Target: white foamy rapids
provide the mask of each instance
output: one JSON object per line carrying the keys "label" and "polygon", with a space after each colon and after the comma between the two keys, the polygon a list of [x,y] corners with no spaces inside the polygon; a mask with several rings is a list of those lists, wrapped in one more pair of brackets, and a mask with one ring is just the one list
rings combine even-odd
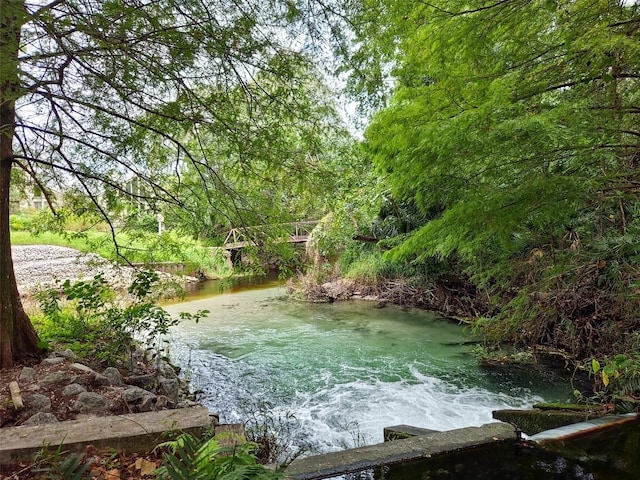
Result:
{"label": "white foamy rapids", "polygon": [[492,410],[507,408],[526,408],[544,399],[521,389],[516,395],[492,392],[476,386],[459,386],[420,372],[416,366],[410,366],[410,377],[393,381],[381,381],[375,373],[362,371],[352,376],[353,380],[341,383],[337,381],[333,373],[325,369],[317,372],[321,386],[313,391],[297,391],[292,398],[280,398],[278,390],[251,391],[256,387],[255,377],[238,368],[239,364],[215,353],[199,351],[190,359],[190,369],[195,389],[201,391],[200,401],[221,414],[222,422],[243,422],[259,409],[255,402],[246,400],[257,395],[270,406],[269,417],[290,417],[293,424],[292,446],[310,448],[315,454],[382,442],[384,428],[401,424],[443,431],[492,422]]}
{"label": "white foamy rapids", "polygon": [[520,397],[516,398],[505,394],[496,394],[477,387],[461,388],[453,386],[439,379],[422,375],[413,370],[417,383],[404,381],[390,383],[377,381],[373,383],[358,381],[335,385],[313,393],[300,393],[292,409],[306,438],[312,446],[320,452],[324,452],[382,442],[384,428],[402,424],[442,431],[471,426],[477,426],[494,421],[492,417],[492,410],[507,408],[524,408],[543,400],[539,396]]}

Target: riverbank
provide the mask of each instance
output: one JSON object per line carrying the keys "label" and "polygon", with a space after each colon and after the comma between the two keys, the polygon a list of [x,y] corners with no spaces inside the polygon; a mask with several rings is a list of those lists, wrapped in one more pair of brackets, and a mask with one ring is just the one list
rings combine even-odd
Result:
{"label": "riverbank", "polygon": [[377,282],[364,282],[346,278],[337,278],[323,282],[316,282],[311,275],[303,275],[290,280],[287,284],[287,292],[292,296],[313,302],[329,302],[354,299],[366,300],[376,302],[381,307],[388,303],[406,307],[413,307],[433,312],[448,318],[454,318],[466,323],[472,318],[477,317],[485,313],[488,308],[485,301],[475,295],[471,285],[458,281],[435,283],[424,283],[417,285],[408,279],[396,279]]}
{"label": "riverbank", "polygon": [[193,401],[186,382],[179,377],[177,369],[163,360],[151,360],[140,348],[132,355],[130,363],[104,368],[96,358],[75,356],[70,350],[52,352],[40,362],[0,370],[0,436],[4,438],[0,455],[0,478],[23,480],[51,478],[80,478],[79,473],[86,470],[92,478],[132,480],[147,478],[164,464],[163,450],[155,447],[168,438],[163,432],[173,432],[174,436],[190,430],[198,434],[213,427],[213,418],[204,407]]}
{"label": "riverbank", "polygon": [[139,349],[132,353],[130,359],[116,366],[103,367],[97,359],[79,357],[70,350],[51,353],[39,362],[0,370],[0,384],[5,386],[0,394],[0,428],[22,425],[30,426],[54,423],[89,416],[106,416],[196,406],[190,395],[187,382],[179,378],[176,369],[163,360],[153,361],[146,357],[144,350]]}
{"label": "riverbank", "polygon": [[[61,282],[68,280],[74,281],[89,280],[100,274],[116,290],[126,289],[133,281],[138,270],[131,266],[118,265],[96,254],[82,252],[72,248],[50,245],[20,245],[12,247],[12,255],[15,275],[20,293],[23,297],[29,297],[41,290],[54,287]],[[179,276],[161,273],[161,279],[182,284],[186,282],[198,282],[197,278],[186,276]]]}
{"label": "riverbank", "polygon": [[[194,400],[187,381],[179,375],[180,370],[163,359],[157,345],[142,345],[135,340],[148,321],[148,328],[162,328],[162,322],[169,321],[159,311],[146,308],[139,297],[127,295],[126,290],[136,278],[138,270],[110,262],[95,254],[86,254],[70,248],[47,245],[29,245],[12,247],[15,274],[23,302],[31,307],[36,293],[49,288],[59,288],[62,281],[90,281],[100,274],[106,283],[101,301],[80,311],[61,311],[37,325],[45,332],[46,356],[26,357],[20,365],[0,370],[0,428],[18,432],[43,430],[64,431],[71,425],[86,422],[88,426],[101,421],[113,432],[118,420],[124,415],[131,416],[130,422],[136,422],[137,415],[158,414],[153,418],[181,416],[179,412],[203,407]],[[137,466],[141,462],[148,467],[147,472],[162,464],[160,451],[147,451],[148,446],[139,444],[136,453],[100,450],[88,444],[85,456],[75,458],[101,478],[141,478],[146,474]],[[49,477],[36,472],[56,467],[62,457],[65,461],[75,459],[56,453],[57,443],[53,443],[49,452],[43,444],[42,450],[32,462],[22,460],[0,466],[0,478],[25,479]],[[163,281],[180,285],[196,279],[158,273]],[[126,308],[131,301],[132,311]],[[146,431],[145,425],[138,426]]]}
{"label": "riverbank", "polygon": [[[175,368],[163,360],[149,356],[145,346],[137,346],[125,358],[117,357],[117,363],[107,367],[98,344],[85,355],[79,357],[72,350],[54,351],[40,361],[0,370],[0,384],[9,385],[12,381],[24,393],[23,406],[18,406],[11,398],[0,406],[0,427],[56,422],[72,419],[81,414],[112,415],[196,405],[189,398],[188,385],[179,377]],[[118,265],[95,254],[87,254],[71,248],[49,245],[25,245],[11,247],[16,278],[21,295],[29,299],[39,291],[57,286],[65,280],[75,281],[92,280],[100,274],[114,291],[126,290],[136,278],[138,270],[132,267]],[[163,280],[178,283],[195,279],[167,274],[160,274]],[[70,330],[62,333],[64,342],[70,343],[72,339],[66,338]],[[77,338],[75,342],[84,342],[85,338]]]}

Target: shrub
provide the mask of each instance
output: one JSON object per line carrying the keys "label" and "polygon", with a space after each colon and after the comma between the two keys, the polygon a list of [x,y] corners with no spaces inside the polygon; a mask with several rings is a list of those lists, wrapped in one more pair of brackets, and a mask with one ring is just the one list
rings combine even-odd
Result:
{"label": "shrub", "polygon": [[599,396],[601,400],[613,402],[618,410],[625,411],[631,411],[635,409],[637,405],[637,398],[640,393],[640,358],[636,355],[617,354],[613,359],[606,359],[603,367],[597,359],[593,358],[588,366],[588,371],[594,376],[594,387],[596,391],[596,396]]}
{"label": "shrub", "polygon": [[124,361],[132,354],[137,346],[136,338],[144,336],[147,340],[147,349],[155,357],[159,358],[164,338],[168,333],[170,328],[183,320],[197,320],[208,313],[205,309],[194,314],[182,313],[176,318],[150,301],[150,294],[159,277],[156,272],[140,271],[129,288],[130,301],[125,307],[119,302],[114,290],[101,275],[97,275],[93,280],[72,282],[68,280],[61,284],[61,290],[52,289],[46,290],[37,295],[43,314],[41,319],[33,319],[42,341],[60,343],[83,357],[93,353],[101,362],[111,365]]}
{"label": "shrub", "polygon": [[10,225],[10,229],[13,231],[26,231],[30,230],[33,221],[31,215],[23,214],[12,214],[9,219]]}

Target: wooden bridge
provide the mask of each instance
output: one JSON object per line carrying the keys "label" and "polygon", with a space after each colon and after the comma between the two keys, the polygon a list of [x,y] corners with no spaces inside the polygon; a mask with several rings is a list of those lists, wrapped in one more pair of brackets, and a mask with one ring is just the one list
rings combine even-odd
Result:
{"label": "wooden bridge", "polygon": [[278,242],[301,243],[307,243],[311,232],[318,223],[318,221],[303,221],[290,223],[271,225],[264,225],[235,228],[231,229],[227,235],[224,242],[224,248],[227,250],[238,250],[250,246],[257,246],[265,242],[264,238],[271,238]]}

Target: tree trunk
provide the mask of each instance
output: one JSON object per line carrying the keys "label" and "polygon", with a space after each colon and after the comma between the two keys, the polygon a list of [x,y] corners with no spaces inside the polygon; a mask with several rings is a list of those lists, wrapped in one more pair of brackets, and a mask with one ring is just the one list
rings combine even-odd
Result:
{"label": "tree trunk", "polygon": [[15,361],[30,355],[37,354],[39,350],[39,341],[36,333],[22,306],[18,290],[13,267],[9,229],[9,184],[12,156],[7,157],[5,152],[4,139],[1,139],[0,182],[0,368],[12,367]]}
{"label": "tree trunk", "polygon": [[2,0],[0,11],[0,368],[13,367],[14,361],[38,352],[38,337],[28,317],[24,311],[19,294],[12,261],[9,223],[10,189],[11,171],[14,160],[12,144],[16,121],[15,116],[15,103],[20,91],[17,59],[24,8],[23,2],[16,0]]}

